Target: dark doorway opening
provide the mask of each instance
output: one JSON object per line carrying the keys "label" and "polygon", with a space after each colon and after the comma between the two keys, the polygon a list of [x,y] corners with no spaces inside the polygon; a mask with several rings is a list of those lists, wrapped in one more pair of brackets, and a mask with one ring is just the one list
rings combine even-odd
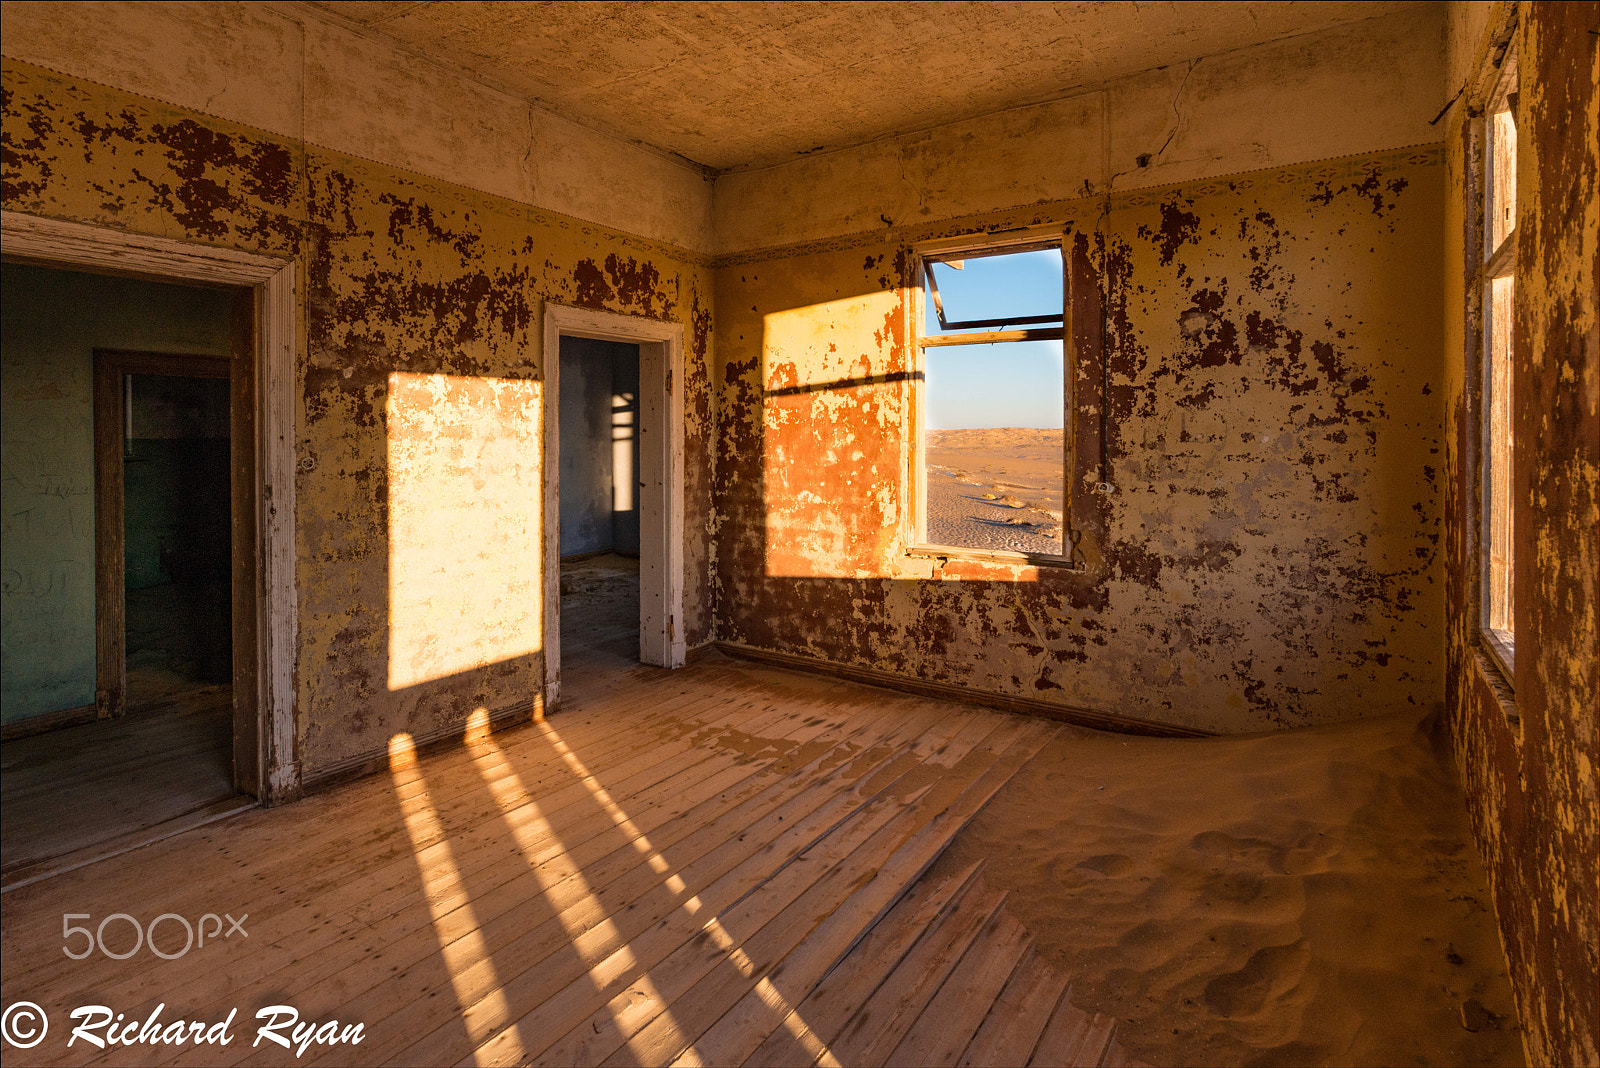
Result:
{"label": "dark doorway opening", "polygon": [[586,667],[625,667],[640,662],[640,390],[639,347],[635,344],[566,336],[560,337],[560,487],[561,623],[564,678],[581,689]]}
{"label": "dark doorway opening", "polygon": [[216,377],[131,374],[124,375],[123,493],[125,702],[128,715],[166,708],[219,708],[225,721],[224,737],[231,737],[232,672],[228,386],[225,362]]}
{"label": "dark doorway opening", "polygon": [[[7,526],[4,684],[8,703],[3,750],[3,886],[7,890],[251,807],[257,781],[254,424],[254,299],[251,290],[225,291],[6,264],[5,269],[5,421],[23,433],[6,437],[6,512],[32,526]],[[95,341],[165,341],[197,351],[159,352],[98,347]]]}

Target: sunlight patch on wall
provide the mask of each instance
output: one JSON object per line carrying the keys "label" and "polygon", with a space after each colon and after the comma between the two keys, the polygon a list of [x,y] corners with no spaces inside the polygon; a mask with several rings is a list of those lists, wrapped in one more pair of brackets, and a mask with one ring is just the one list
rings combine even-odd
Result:
{"label": "sunlight patch on wall", "polygon": [[903,317],[900,293],[888,289],[763,315],[761,453],[763,462],[767,574],[788,577],[873,577],[891,573],[904,491],[908,378],[895,324]]}
{"label": "sunlight patch on wall", "polygon": [[399,372],[389,375],[386,411],[388,439],[389,654],[388,687],[394,690],[537,652],[541,647],[541,383],[523,380]]}

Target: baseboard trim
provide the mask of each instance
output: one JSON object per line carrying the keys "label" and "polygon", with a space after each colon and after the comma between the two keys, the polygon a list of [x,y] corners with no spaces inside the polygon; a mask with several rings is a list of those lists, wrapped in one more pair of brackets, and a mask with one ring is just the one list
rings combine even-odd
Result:
{"label": "baseboard trim", "polygon": [[[329,789],[388,769],[390,762],[389,750],[386,745],[383,749],[362,753],[316,770],[302,778],[301,795],[307,795]],[[465,745],[467,729],[465,723],[438,729],[413,739],[416,755],[425,756]],[[493,732],[533,718],[543,703],[536,698],[505,707],[489,714],[489,730]]]}
{"label": "baseboard trim", "polygon": [[847,680],[926,697],[949,700],[1044,718],[1109,732],[1157,737],[1193,738],[1214,736],[1213,732],[1200,729],[1152,722],[1028,698],[995,693],[914,678],[824,659],[762,649],[720,640],[715,643],[719,650],[733,657]]}
{"label": "baseboard trim", "polygon": [[92,722],[98,717],[96,705],[90,704],[29,717],[0,725],[0,741],[9,741]]}

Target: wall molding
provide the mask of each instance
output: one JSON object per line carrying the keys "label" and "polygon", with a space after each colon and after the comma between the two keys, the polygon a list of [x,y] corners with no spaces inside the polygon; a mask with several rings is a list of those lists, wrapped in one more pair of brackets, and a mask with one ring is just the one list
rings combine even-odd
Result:
{"label": "wall molding", "polygon": [[256,498],[260,594],[258,601],[258,721],[263,802],[272,803],[292,799],[300,789],[294,727],[297,603],[295,583],[295,395],[297,340],[297,264],[293,260],[8,211],[0,211],[0,246],[6,260],[59,268],[74,268],[160,281],[248,287],[255,291],[257,319],[256,366],[258,392]]}
{"label": "wall molding", "polygon": [[[305,794],[319,792],[387,770],[390,766],[390,752],[387,744],[382,748],[367,751],[319,768],[305,777],[300,790]],[[416,756],[422,757],[466,746],[472,728],[459,723],[439,728],[412,739]],[[490,712],[488,727],[491,734],[534,720],[542,718],[543,702],[537,697]]]}
{"label": "wall molding", "polygon": [[0,741],[9,741],[95,721],[98,717],[97,705],[91,704],[29,716],[3,724],[0,728]]}
{"label": "wall molding", "polygon": [[263,140],[295,149],[307,160],[314,155],[342,168],[399,177],[423,189],[448,190],[451,196],[497,210],[501,214],[566,231],[595,236],[639,252],[676,260],[691,266],[707,268],[713,265],[714,253],[628,231],[543,206],[387,162],[307,138],[286,134],[120,87],[55,68],[1,55],[6,74],[26,77],[32,74],[72,84],[80,84],[118,95],[147,109],[161,109],[170,115],[199,117],[212,126],[247,132]]}
{"label": "wall molding", "polygon": [[[1094,195],[986,210],[910,227],[886,227],[829,237],[720,254],[712,258],[712,268],[742,266],[800,256],[896,244],[911,245],[947,238],[962,237],[1025,226],[1044,226],[1099,216],[1107,208],[1108,198],[1103,192]],[[1366,180],[1374,169],[1397,165],[1414,166],[1442,165],[1446,156],[1444,141],[1263,169],[1232,173],[1112,192],[1109,197],[1109,210],[1148,206],[1178,197],[1186,199],[1273,186]]]}

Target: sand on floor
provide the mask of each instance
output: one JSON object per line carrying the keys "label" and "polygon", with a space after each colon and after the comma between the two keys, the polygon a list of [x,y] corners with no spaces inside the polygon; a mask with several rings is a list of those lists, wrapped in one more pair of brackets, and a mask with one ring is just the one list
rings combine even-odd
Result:
{"label": "sand on floor", "polygon": [[1119,1040],[1134,1059],[1152,1064],[1521,1065],[1524,1059],[1503,955],[1456,777],[1430,721],[1389,717],[1276,734],[1193,740],[1139,738],[1072,729],[1050,743],[970,824],[937,864],[952,871],[982,857],[988,885],[1008,891],[1007,907],[1032,930],[1044,955],[1075,977],[1070,995],[1077,1006],[1117,1017]]}
{"label": "sand on floor", "polygon": [[1061,555],[1064,488],[1063,438],[1061,429],[986,428],[929,431],[926,440],[927,540],[932,544]]}

